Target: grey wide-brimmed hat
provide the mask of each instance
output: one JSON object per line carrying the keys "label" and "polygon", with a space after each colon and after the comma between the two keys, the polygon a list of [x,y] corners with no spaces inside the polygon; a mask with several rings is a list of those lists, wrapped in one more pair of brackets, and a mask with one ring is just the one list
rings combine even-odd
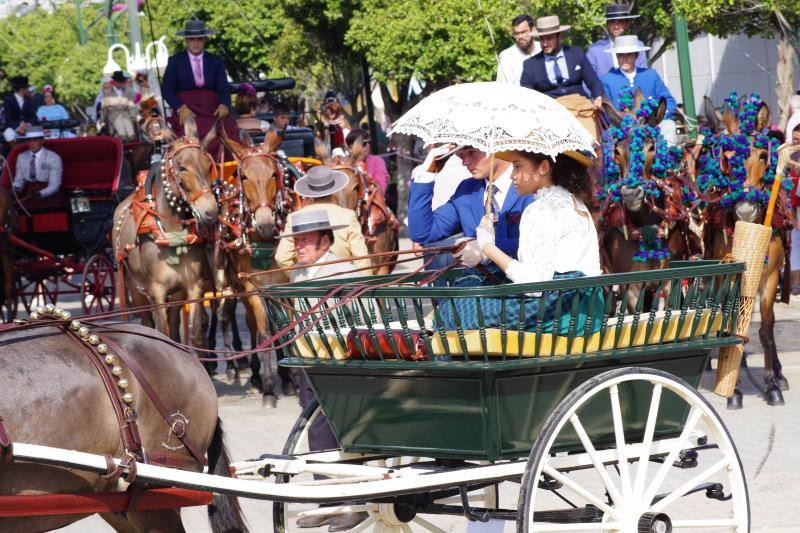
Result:
{"label": "grey wide-brimmed hat", "polygon": [[197,19],[193,19],[186,22],[183,30],[177,31],[175,35],[179,37],[207,37],[217,33],[215,29],[206,28],[204,21]]}
{"label": "grey wide-brimmed hat", "polygon": [[279,235],[280,238],[293,237],[303,234],[328,230],[333,231],[347,227],[344,225],[332,225],[329,219],[328,212],[324,209],[316,209],[305,212],[299,211],[293,214],[292,219],[291,232]]}
{"label": "grey wide-brimmed hat", "polygon": [[610,4],[605,7],[605,18],[600,20],[608,21],[615,20],[621,20],[638,18],[640,16],[631,14],[632,6],[625,4]]}
{"label": "grey wide-brimmed hat", "polygon": [[15,138],[19,141],[28,141],[41,139],[45,139],[45,134],[43,128],[40,126],[29,126],[24,134],[20,135],[19,133]]}
{"label": "grey wide-brimmed hat", "polygon": [[539,37],[564,32],[572,28],[570,25],[561,25],[560,22],[559,17],[554,15],[536,18],[535,25],[531,32],[534,37]]}
{"label": "grey wide-brimmed hat", "polygon": [[344,172],[334,170],[324,166],[318,166],[312,168],[301,178],[295,183],[294,188],[295,192],[304,197],[315,198],[323,197],[331,195],[341,190],[347,185],[349,178]]}

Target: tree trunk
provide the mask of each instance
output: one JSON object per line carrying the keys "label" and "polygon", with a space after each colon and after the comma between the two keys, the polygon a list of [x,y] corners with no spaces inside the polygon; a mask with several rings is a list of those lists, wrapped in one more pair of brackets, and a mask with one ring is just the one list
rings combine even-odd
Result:
{"label": "tree trunk", "polygon": [[794,92],[794,75],[795,53],[794,48],[785,35],[778,42],[777,78],[776,93],[779,107],[777,124],[781,127],[781,130],[785,129],[789,117],[791,112],[789,104],[789,101]]}

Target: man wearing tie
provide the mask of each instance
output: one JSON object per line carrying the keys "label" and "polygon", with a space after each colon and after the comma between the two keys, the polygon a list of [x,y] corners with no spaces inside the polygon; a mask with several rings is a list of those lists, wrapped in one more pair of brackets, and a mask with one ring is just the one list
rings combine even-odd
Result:
{"label": "man wearing tie", "polygon": [[38,120],[36,116],[36,107],[29,88],[29,82],[27,76],[15,76],[10,79],[10,83],[14,92],[4,98],[4,103],[6,126],[21,132],[24,128],[19,127],[23,125],[38,124]]}
{"label": "man wearing tie", "polygon": [[[601,83],[581,48],[562,45],[563,33],[572,27],[567,25],[561,26],[558,16],[545,16],[537,19],[533,34],[540,39],[542,52],[526,60],[523,64],[523,71],[520,84],[525,87],[531,88],[555,98],[574,114],[585,128],[597,139],[598,133],[594,118],[594,109],[600,109],[603,90]],[[584,83],[590,92],[592,101],[587,98],[583,88]]]}
{"label": "man wearing tie", "polygon": [[[178,135],[183,135],[183,123],[190,117],[195,119],[200,140],[204,137],[217,121],[221,122],[230,138],[238,140],[238,128],[230,115],[231,99],[231,88],[224,64],[221,58],[204,50],[207,37],[216,34],[216,30],[207,28],[202,20],[194,19],[186,22],[184,29],[176,32],[176,36],[185,37],[187,49],[169,58],[162,82],[162,95],[173,110],[171,119],[172,125]],[[215,138],[207,149],[212,155],[216,155],[216,149],[220,146]]]}
{"label": "man wearing tie", "polygon": [[17,142],[28,142],[28,150],[20,154],[16,161],[16,168],[15,175],[12,185],[15,193],[25,207],[29,209],[57,205],[62,179],[62,160],[56,153],[43,147],[45,136],[42,126],[29,126],[25,134],[17,136]]}

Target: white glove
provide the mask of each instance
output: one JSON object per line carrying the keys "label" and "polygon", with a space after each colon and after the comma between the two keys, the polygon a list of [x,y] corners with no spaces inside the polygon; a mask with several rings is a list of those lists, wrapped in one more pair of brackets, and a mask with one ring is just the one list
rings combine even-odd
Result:
{"label": "white glove", "polygon": [[476,237],[478,245],[482,252],[487,245],[495,243],[495,231],[493,219],[491,215],[485,215],[476,229]]}
{"label": "white glove", "polygon": [[463,247],[452,255],[459,260],[462,265],[472,269],[484,261],[484,257],[476,240],[466,238],[464,239],[459,239],[456,244],[465,243]]}
{"label": "white glove", "polygon": [[415,182],[422,183],[431,183],[440,169],[440,163],[436,160],[441,157],[442,157],[452,150],[452,146],[448,145],[441,145],[443,146],[434,147],[429,150],[425,160],[422,165],[420,165],[419,170],[414,179]]}

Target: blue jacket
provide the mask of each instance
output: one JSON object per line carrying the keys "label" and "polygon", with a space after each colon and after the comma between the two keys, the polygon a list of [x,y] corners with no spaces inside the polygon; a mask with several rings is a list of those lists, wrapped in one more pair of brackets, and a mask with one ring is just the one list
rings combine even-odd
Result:
{"label": "blue jacket", "polygon": [[[645,97],[652,97],[657,100],[664,96],[666,103],[666,109],[665,118],[672,118],[676,112],[677,106],[676,101],[656,71],[650,68],[638,68],[634,80],[633,89],[640,88]],[[601,78],[606,95],[617,109],[620,109],[619,96],[620,92],[629,82],[628,78],[618,69],[613,69]]]}
{"label": "blue jacket", "polygon": [[[598,76],[602,79],[602,77],[614,68],[613,55],[604,51],[613,46],[609,37],[605,37],[590,45],[586,53],[587,58]],[[642,50],[637,57],[635,67],[648,68],[647,59],[645,54]],[[644,44],[640,41],[638,41],[639,46]]]}
{"label": "blue jacket", "polygon": [[[172,109],[177,110],[182,105],[177,96],[179,92],[198,89],[194,81],[194,77],[189,58],[189,51],[184,51],[169,57],[162,81],[162,95]],[[218,93],[221,104],[231,107],[231,86],[228,81],[224,63],[220,57],[205,51],[203,57],[203,66],[204,88]]]}
{"label": "blue jacket", "polygon": [[[438,241],[462,232],[467,237],[476,237],[476,228],[484,215],[484,193],[487,181],[470,178],[462,181],[449,201],[433,211],[431,208],[433,196],[434,183],[411,183],[408,205],[408,213],[409,235],[412,241],[423,244]],[[522,212],[533,200],[532,195],[519,196],[513,184],[509,188],[495,226],[496,245],[508,255],[516,259],[519,242],[519,225]]]}
{"label": "blue jacket", "polygon": [[590,90],[592,100],[602,95],[602,84],[580,47],[562,46],[569,73],[563,84],[559,86],[552,83],[548,77],[545,62],[545,53],[541,52],[523,61],[523,71],[519,85],[536,90],[554,98],[575,93],[584,95],[583,84]]}

